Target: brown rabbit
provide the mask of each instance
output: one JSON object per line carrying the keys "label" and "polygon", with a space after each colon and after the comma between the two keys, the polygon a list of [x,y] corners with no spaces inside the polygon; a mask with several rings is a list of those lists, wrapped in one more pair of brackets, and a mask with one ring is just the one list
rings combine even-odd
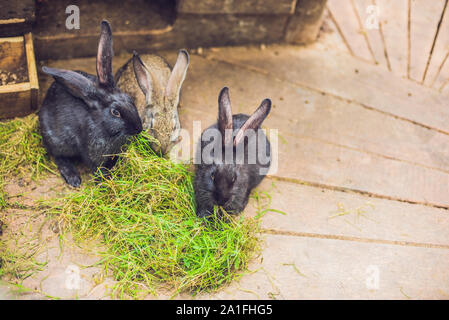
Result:
{"label": "brown rabbit", "polygon": [[134,52],[133,57],[123,66],[118,70],[115,77],[117,85],[121,90],[133,98],[143,124],[143,129],[148,131],[151,135],[159,141],[160,145],[153,143],[152,148],[163,155],[167,154],[170,150],[180,139],[180,126],[178,112],[179,97],[182,84],[185,78],[189,63],[189,56],[186,50],[180,50],[173,71],[163,58],[159,56],[150,54],[140,55]]}

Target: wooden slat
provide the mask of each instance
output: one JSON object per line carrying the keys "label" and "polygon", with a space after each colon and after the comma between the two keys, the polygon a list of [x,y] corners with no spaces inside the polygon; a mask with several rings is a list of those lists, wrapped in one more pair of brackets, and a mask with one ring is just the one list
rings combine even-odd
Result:
{"label": "wooden slat", "polygon": [[[328,51],[325,56],[296,48],[270,46],[264,50],[243,48],[221,49],[207,54],[211,57],[227,60],[238,65],[212,61],[196,56],[191,56],[191,64],[183,89],[181,115],[182,126],[191,130],[192,120],[201,120],[204,128],[216,119],[216,101],[219,90],[226,85],[230,86],[234,112],[252,112],[264,97],[273,98],[274,105],[272,113],[265,123],[268,128],[279,128],[281,137],[280,149],[282,153],[279,158],[284,160],[279,169],[283,177],[290,177],[361,190],[411,201],[426,202],[445,205],[447,198],[448,174],[429,167],[448,170],[447,135],[418,126],[344,101],[281,82],[272,81],[282,73],[286,81],[294,82],[303,81],[323,89],[333,90],[338,89],[337,93],[347,95],[358,94],[353,100],[362,100],[393,109],[402,106],[408,113],[418,106],[427,110],[420,117],[430,114],[447,120],[447,115],[436,115],[428,111],[432,102],[416,104],[415,98],[429,101],[429,97],[416,88],[429,91],[410,81],[393,79],[389,71],[363,63],[351,65],[339,55],[333,57]],[[73,66],[64,61],[56,62],[56,67],[63,64],[68,68],[81,67],[81,61],[75,59]],[[95,69],[94,59],[90,59],[82,69],[92,73]],[[259,69],[269,74],[243,70],[249,67]],[[398,158],[407,162],[391,160],[387,157]],[[170,62],[177,56],[173,54],[168,57]],[[119,66],[121,62],[117,58],[114,63]],[[408,97],[408,91],[413,92],[412,97]],[[412,165],[412,161],[424,166]],[[368,76],[373,82],[366,82]],[[358,68],[359,74],[353,71]]]}
{"label": "wooden slat", "polygon": [[[449,249],[449,218],[447,210],[382,199],[370,198],[365,196],[314,187],[266,178],[257,190],[268,192],[272,199],[270,207],[281,211],[286,214],[281,214],[274,212],[265,215],[262,224],[263,228],[272,229],[284,232],[310,233],[326,235],[338,235],[347,238],[356,237],[378,241],[387,241],[391,243],[402,245],[438,247]],[[252,199],[244,213],[249,216],[256,214],[256,207]]]}
{"label": "wooden slat", "polygon": [[[0,86],[0,118],[10,118],[18,116],[24,116],[32,112],[30,105],[32,94],[37,102],[37,91],[33,94],[31,92],[30,76],[27,74],[25,82],[5,85]],[[0,38],[0,69],[15,73],[19,67],[23,68],[27,68],[27,57],[24,42],[24,37],[20,37]],[[37,83],[37,78],[34,82]]]}
{"label": "wooden slat", "polygon": [[30,85],[31,95],[31,109],[35,111],[38,107],[38,95],[39,85],[38,81],[36,64],[34,50],[32,35],[31,33],[24,34],[25,43],[25,47],[27,62],[28,72],[28,76]]}
{"label": "wooden slat", "polygon": [[23,82],[21,83],[12,84],[4,85],[0,86],[0,94],[7,93],[12,93],[26,91],[30,90],[30,83],[28,82]]}
{"label": "wooden slat", "polygon": [[374,60],[368,46],[367,41],[362,31],[354,8],[350,0],[328,0],[327,6],[332,16],[342,33],[342,35],[349,46],[353,54],[358,57],[368,61],[373,62]]}
{"label": "wooden slat", "polygon": [[[215,52],[207,53],[210,57],[234,63],[244,68],[253,68],[264,73],[270,73],[272,77],[302,85],[360,103],[374,109],[449,134],[448,120],[449,116],[449,108],[447,108],[447,99],[438,95],[432,90],[414,82],[398,78],[383,68],[368,64],[341,53],[304,48],[300,49],[286,46],[272,46],[270,50],[261,51],[254,48],[246,49],[222,50]],[[285,61],[291,61],[287,65]]]}
{"label": "wooden slat", "polygon": [[27,60],[28,72],[28,76],[30,84],[32,88],[38,89],[38,84],[37,71],[34,50],[33,42],[31,33],[28,33],[24,35],[25,43],[25,48]]}
{"label": "wooden slat", "polygon": [[[356,8],[362,24],[363,32],[367,36],[369,46],[374,56],[375,62],[384,66],[389,67],[385,54],[385,48],[382,37],[380,32],[380,28],[367,28],[366,24],[369,18],[367,11],[368,7],[373,5],[374,2],[371,0],[353,0],[354,4]],[[380,15],[378,19],[380,25]]]}
{"label": "wooden slat", "polygon": [[[435,82],[440,75],[440,71],[448,57],[449,51],[449,10],[446,5],[446,7],[443,18],[435,44],[433,51],[427,70],[425,78],[424,84],[428,86],[434,86]],[[449,74],[443,75],[441,76],[444,77],[449,78]],[[435,87],[438,89],[438,86]]]}
{"label": "wooden slat", "polygon": [[446,82],[444,86],[441,89],[441,93],[445,96],[446,96],[447,99],[449,99],[449,81],[447,82]]}
{"label": "wooden slat", "polygon": [[[266,234],[263,255],[250,265],[250,270],[256,271],[244,276],[236,283],[210,296],[200,295],[198,299],[210,298],[215,299],[401,299],[449,299],[447,270],[449,263],[449,256],[447,250],[385,245],[306,237]],[[379,288],[369,286],[376,282],[371,280],[377,273]]]}
{"label": "wooden slat", "polygon": [[435,37],[437,33],[438,27],[446,0],[434,0],[430,1],[426,0],[413,0],[409,3],[411,4],[410,13],[410,56],[409,77],[414,80],[420,82],[424,81],[424,75],[430,55]]}
{"label": "wooden slat", "polygon": [[379,7],[382,26],[382,31],[384,38],[389,61],[392,69],[395,74],[405,77],[407,76],[408,60],[408,0],[375,0],[375,2]]}

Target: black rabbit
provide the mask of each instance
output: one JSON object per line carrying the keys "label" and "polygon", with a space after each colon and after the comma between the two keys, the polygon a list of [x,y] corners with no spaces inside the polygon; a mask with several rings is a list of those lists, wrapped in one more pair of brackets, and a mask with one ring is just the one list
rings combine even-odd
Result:
{"label": "black rabbit", "polygon": [[271,109],[271,103],[270,99],[265,99],[254,113],[250,116],[243,114],[232,115],[228,88],[224,87],[220,92],[218,101],[219,107],[218,119],[217,123],[206,129],[201,136],[200,146],[197,150],[195,162],[196,171],[194,181],[194,187],[197,207],[196,212],[198,217],[204,217],[213,214],[214,206],[221,206],[228,214],[238,214],[246,207],[251,190],[259,184],[265,176],[271,163],[271,154],[270,143],[262,130],[258,130]]}
{"label": "black rabbit", "polygon": [[80,159],[95,173],[100,166],[104,174],[108,173],[102,168],[111,169],[117,160],[116,154],[120,152],[122,146],[127,140],[129,136],[136,135],[142,131],[142,123],[132,99],[115,87],[112,71],[112,59],[113,55],[112,34],[108,21],[102,21],[96,64],[97,76],[91,75],[81,71],[73,71],[43,67],[44,72],[54,77],[55,80],[49,89],[43,102],[39,115],[40,126],[44,144],[47,151],[54,159],[62,176],[69,185],[76,187],[80,186],[81,180],[79,173],[74,164],[75,159]]}

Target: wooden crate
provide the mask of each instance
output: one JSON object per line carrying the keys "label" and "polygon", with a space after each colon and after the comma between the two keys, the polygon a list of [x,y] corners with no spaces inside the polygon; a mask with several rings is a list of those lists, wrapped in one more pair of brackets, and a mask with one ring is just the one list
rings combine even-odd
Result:
{"label": "wooden crate", "polygon": [[14,37],[0,38],[0,70],[12,73],[22,72],[23,76],[17,83],[12,84],[0,85],[0,119],[17,117],[27,115],[37,110],[38,104],[38,82],[36,65],[34,53],[32,37],[31,33],[28,33],[23,36]]}

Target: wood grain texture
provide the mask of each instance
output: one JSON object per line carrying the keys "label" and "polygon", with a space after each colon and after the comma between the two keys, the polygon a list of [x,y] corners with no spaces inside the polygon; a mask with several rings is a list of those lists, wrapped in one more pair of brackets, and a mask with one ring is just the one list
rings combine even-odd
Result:
{"label": "wood grain texture", "polygon": [[4,38],[0,39],[0,69],[15,73],[19,69],[26,70],[25,81],[20,83],[4,85],[0,86],[0,119],[27,115],[37,108],[38,96],[38,83],[34,57],[32,53],[32,44],[30,36],[25,37],[12,37],[8,42],[9,38]]}
{"label": "wood grain texture", "polygon": [[350,48],[343,38],[334,22],[329,15],[329,11],[326,7],[323,14],[323,24],[320,31],[318,40],[315,44],[315,46],[319,47],[324,44],[325,49],[335,50],[344,52],[348,54],[351,54]]}
{"label": "wood grain texture", "polygon": [[[447,210],[416,205],[383,199],[371,198],[365,196],[304,185],[267,178],[258,189],[272,195],[271,207],[284,212],[284,215],[274,212],[265,215],[262,224],[262,228],[272,229],[284,232],[301,233],[301,232],[325,235],[337,235],[349,238],[354,237],[370,239],[374,242],[384,240],[400,244],[414,246],[428,246],[449,248],[449,218]],[[251,201],[245,213],[249,215],[256,215],[255,207]]]}
{"label": "wood grain texture", "polygon": [[31,94],[30,92],[31,98],[31,110],[38,110],[38,95],[39,85],[37,73],[36,62],[35,58],[33,41],[31,32],[24,35],[25,47],[26,54],[27,60],[28,75],[30,86]]}

